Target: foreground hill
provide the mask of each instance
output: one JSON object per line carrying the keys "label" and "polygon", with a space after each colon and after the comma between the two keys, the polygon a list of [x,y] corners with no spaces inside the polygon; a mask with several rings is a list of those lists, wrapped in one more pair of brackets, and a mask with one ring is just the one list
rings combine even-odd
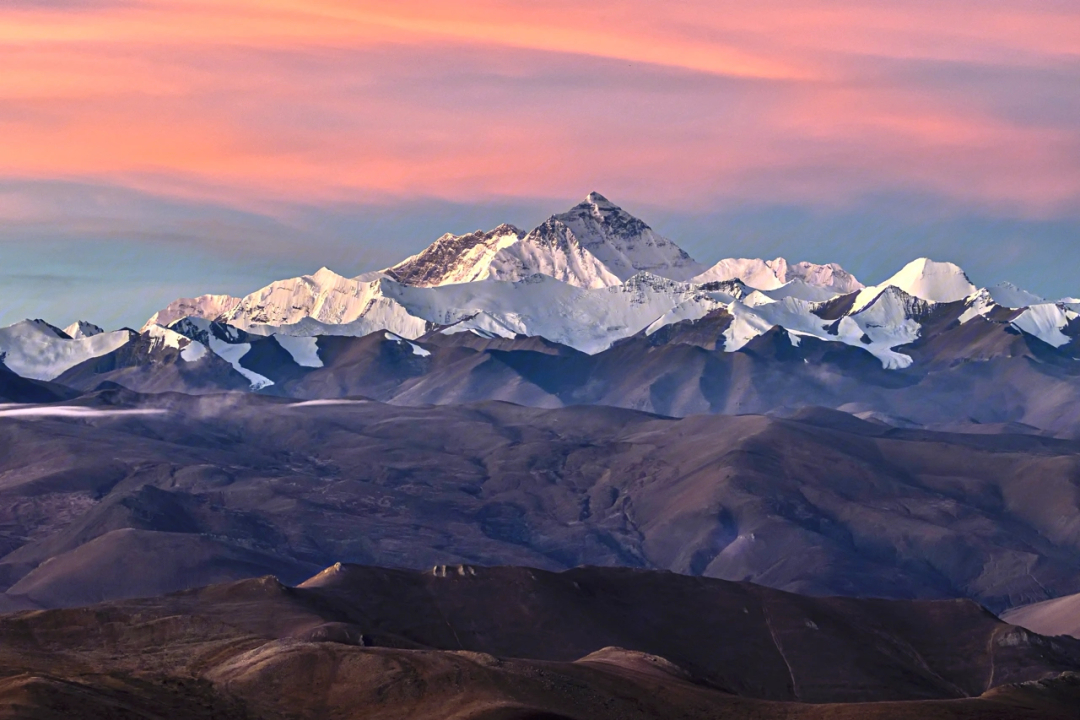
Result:
{"label": "foreground hill", "polygon": [[294,582],[335,561],[423,568],[438,564],[518,564],[558,570],[585,564],[661,568],[809,593],[916,598],[969,597],[995,610],[1080,591],[1080,443],[1019,432],[1013,425],[983,426],[981,434],[902,429],[833,411],[805,410],[789,418],[762,416],[697,416],[675,419],[604,406],[545,410],[494,402],[457,406],[400,407],[362,399],[295,401],[247,393],[195,396],[175,394],[141,395],[117,388],[87,394],[74,403],[0,409],[1,598],[14,605],[61,606],[182,589],[193,585],[271,572]]}
{"label": "foreground hill", "polygon": [[0,617],[0,716],[39,718],[151,717],[190,718],[317,717],[487,720],[644,718],[996,718],[1000,719],[1071,718],[1080,699],[1080,640],[1046,638],[1006,624],[969,601],[910,602],[801,597],[748,584],[622,569],[583,568],[559,574],[509,567],[438,566],[424,573],[336,564],[293,589],[267,577],[156,598],[111,603],[84,609],[24,613]]}

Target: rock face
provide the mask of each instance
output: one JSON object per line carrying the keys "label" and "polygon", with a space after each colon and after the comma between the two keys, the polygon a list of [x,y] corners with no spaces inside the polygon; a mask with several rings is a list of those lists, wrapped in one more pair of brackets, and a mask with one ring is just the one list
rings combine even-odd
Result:
{"label": "rock face", "polygon": [[512,225],[504,224],[488,232],[480,231],[458,236],[448,233],[442,236],[422,252],[384,271],[387,276],[404,284],[420,287],[429,287],[447,284],[485,280],[493,277],[492,265],[496,255],[519,242],[525,233]]}

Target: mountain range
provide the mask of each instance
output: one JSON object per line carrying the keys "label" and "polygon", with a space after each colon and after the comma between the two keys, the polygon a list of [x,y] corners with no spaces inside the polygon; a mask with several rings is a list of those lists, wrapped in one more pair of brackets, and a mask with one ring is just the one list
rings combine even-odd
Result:
{"label": "mountain range", "polygon": [[539,407],[603,404],[678,416],[706,413],[784,413],[808,406],[828,407],[904,427],[952,428],[1009,423],[1025,431],[1074,436],[1080,414],[1080,300],[1049,301],[1009,284],[977,288],[959,266],[920,258],[884,281],[867,287],[838,265],[730,258],[707,267],[596,192],[583,202],[526,233],[509,225],[459,236],[444,235],[422,252],[382,271],[348,279],[324,268],[312,275],[278,281],[242,298],[214,294],[178,300],[154,314],[140,330],[104,331],[85,321],[63,330],[35,319],[0,329],[0,352],[8,373],[38,384],[20,390],[0,388],[0,399],[87,392],[109,381],[140,392],[210,393],[239,390],[303,399],[330,399],[357,395],[402,405],[503,400]]}
{"label": "mountain range", "polygon": [[245,297],[214,295],[180,299],[155,313],[140,330],[28,320],[0,329],[0,614],[0,716],[228,718],[338,716],[527,720],[603,718],[1068,718],[1080,696],[1080,300],[1050,301],[1009,284],[979,288],[957,265],[921,258],[869,287],[835,264],[733,258],[707,267],[595,192],[529,232],[510,226],[440,238],[424,251],[380,271],[348,279],[329,270],[273,283]]}

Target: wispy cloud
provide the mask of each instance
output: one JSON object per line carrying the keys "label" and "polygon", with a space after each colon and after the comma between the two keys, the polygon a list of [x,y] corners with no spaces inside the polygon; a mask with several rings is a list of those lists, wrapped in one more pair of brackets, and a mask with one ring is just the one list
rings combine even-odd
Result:
{"label": "wispy cloud", "polygon": [[140,416],[158,416],[166,414],[165,410],[151,409],[102,409],[77,406],[17,406],[3,403],[0,407],[0,418],[37,419],[67,419],[90,420]]}
{"label": "wispy cloud", "polygon": [[844,1],[736,3],[568,2],[532,3],[490,0],[397,2],[144,0],[125,4],[93,3],[76,13],[51,3],[0,10],[0,173],[27,178],[97,178],[170,195],[268,204],[277,200],[398,202],[410,194],[458,201],[505,197],[553,197],[599,184],[628,198],[702,207],[730,198],[839,203],[865,190],[927,190],[955,199],[1046,215],[1080,205],[1079,135],[1068,88],[1080,84],[1080,11],[1073,4],[1044,0],[1018,5],[997,0],[894,3]]}

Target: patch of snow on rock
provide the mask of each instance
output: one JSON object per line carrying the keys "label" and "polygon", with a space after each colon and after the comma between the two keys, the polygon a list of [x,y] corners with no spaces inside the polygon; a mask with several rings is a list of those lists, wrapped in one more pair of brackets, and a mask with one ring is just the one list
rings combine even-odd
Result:
{"label": "patch of snow on rock", "polygon": [[274,338],[282,348],[286,350],[297,364],[303,367],[320,368],[324,365],[318,353],[317,337],[312,336],[302,337],[279,334],[273,334]]}

